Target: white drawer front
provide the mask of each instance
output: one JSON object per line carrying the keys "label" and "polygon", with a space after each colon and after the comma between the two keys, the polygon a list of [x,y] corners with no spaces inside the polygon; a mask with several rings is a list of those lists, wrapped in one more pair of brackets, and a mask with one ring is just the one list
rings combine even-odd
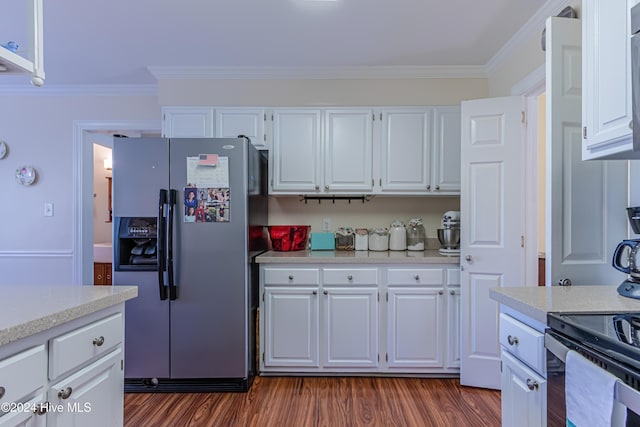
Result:
{"label": "white drawer front", "polygon": [[506,350],[528,365],[541,375],[546,375],[546,371],[544,339],[544,334],[539,332],[532,328],[506,314],[500,313],[500,343]]}
{"label": "white drawer front", "polygon": [[47,363],[45,345],[40,345],[7,358],[0,361],[0,403],[16,403],[21,402],[27,397],[32,394],[45,385],[47,378]]}
{"label": "white drawer front", "polygon": [[323,274],[324,278],[323,283],[325,285],[377,285],[377,269],[374,268],[370,269],[344,269],[324,269]]}
{"label": "white drawer front", "polygon": [[50,340],[49,347],[49,379],[55,379],[60,375],[87,361],[112,349],[123,341],[123,318],[122,313],[119,313]]}
{"label": "white drawer front", "polygon": [[264,268],[264,285],[317,285],[320,283],[319,276],[319,269],[308,269],[302,268],[298,269],[294,268]]}
{"label": "white drawer front", "polygon": [[444,280],[442,268],[435,268],[433,269],[388,269],[387,280],[389,285],[442,285]]}

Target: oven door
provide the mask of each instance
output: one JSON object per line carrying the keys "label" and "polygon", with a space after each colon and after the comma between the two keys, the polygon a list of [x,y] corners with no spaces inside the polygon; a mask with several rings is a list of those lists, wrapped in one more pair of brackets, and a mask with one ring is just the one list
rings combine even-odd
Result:
{"label": "oven door", "polygon": [[[608,371],[619,378],[624,376],[628,369],[611,359],[602,355],[575,341],[557,333],[551,329],[545,333],[545,346],[547,350],[547,425],[551,427],[566,426],[565,386],[565,364],[567,352],[573,350],[600,366],[609,366]],[[613,427],[632,426],[640,426],[640,392],[619,381],[616,386],[616,399],[612,423]]]}

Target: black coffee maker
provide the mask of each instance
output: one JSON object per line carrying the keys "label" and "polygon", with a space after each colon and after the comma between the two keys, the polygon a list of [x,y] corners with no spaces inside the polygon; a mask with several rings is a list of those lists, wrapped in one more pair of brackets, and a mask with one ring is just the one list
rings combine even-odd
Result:
{"label": "black coffee maker", "polygon": [[[633,298],[640,299],[640,239],[627,239],[618,244],[614,252],[612,263],[613,267],[622,272],[628,274],[628,278],[618,286],[618,291],[620,295]],[[640,207],[628,207],[627,211],[630,224],[635,234],[640,234]]]}

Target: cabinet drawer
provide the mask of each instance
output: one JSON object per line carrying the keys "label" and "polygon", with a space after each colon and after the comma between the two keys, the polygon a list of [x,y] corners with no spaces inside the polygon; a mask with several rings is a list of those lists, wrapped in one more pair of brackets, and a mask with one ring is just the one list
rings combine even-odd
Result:
{"label": "cabinet drawer", "polygon": [[374,268],[370,269],[323,269],[323,285],[373,285],[377,284],[377,269]]}
{"label": "cabinet drawer", "polygon": [[387,278],[388,285],[441,285],[444,283],[443,274],[443,268],[437,268],[435,269],[388,269]]}
{"label": "cabinet drawer", "polygon": [[27,397],[31,395],[44,385],[47,379],[46,372],[46,351],[43,344],[4,359],[0,361],[0,403],[16,403],[21,402]]}
{"label": "cabinet drawer", "polygon": [[506,350],[539,373],[545,375],[546,372],[545,359],[544,334],[539,332],[532,328],[506,314],[500,313],[500,343]]}
{"label": "cabinet drawer", "polygon": [[267,285],[315,285],[319,285],[319,269],[307,269],[299,268],[301,269],[289,268],[264,268],[264,284]]}
{"label": "cabinet drawer", "polygon": [[50,340],[49,347],[49,378],[53,379],[75,367],[81,365],[87,361],[112,349],[123,341],[123,317],[121,312]]}

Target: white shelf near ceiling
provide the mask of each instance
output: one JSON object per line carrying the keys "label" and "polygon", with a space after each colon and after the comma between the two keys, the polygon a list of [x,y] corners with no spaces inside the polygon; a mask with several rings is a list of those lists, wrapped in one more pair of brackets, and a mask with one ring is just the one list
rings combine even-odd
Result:
{"label": "white shelf near ceiling", "polygon": [[32,52],[33,57],[29,59],[23,57],[5,48],[0,47],[0,71],[5,72],[23,72],[31,74],[31,81],[36,86],[42,86],[44,82],[45,76],[43,65],[43,20],[42,16],[43,8],[43,0],[24,0],[29,2],[29,16],[26,24],[29,26],[30,42],[29,51]]}

